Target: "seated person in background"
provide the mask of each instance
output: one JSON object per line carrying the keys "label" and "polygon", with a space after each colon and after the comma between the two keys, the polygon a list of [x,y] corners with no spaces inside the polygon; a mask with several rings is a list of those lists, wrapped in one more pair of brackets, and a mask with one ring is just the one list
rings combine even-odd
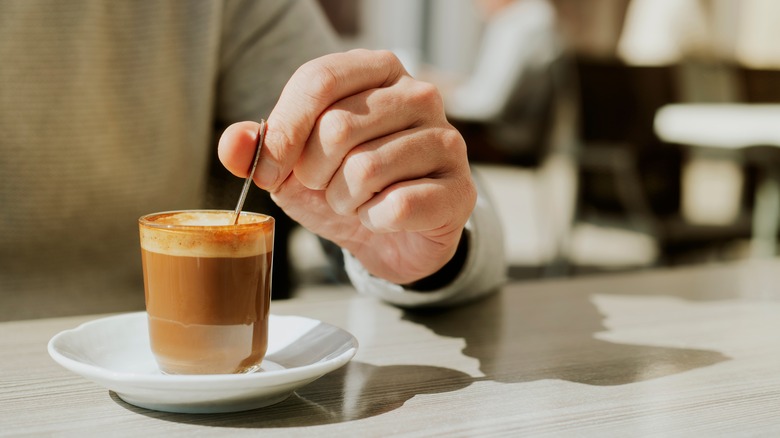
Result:
{"label": "seated person in background", "polygon": [[563,45],[557,28],[555,8],[546,0],[475,0],[475,4],[487,21],[471,75],[458,83],[441,84],[447,116],[464,135],[469,146],[469,157],[477,161],[504,161],[508,156],[522,165],[525,158],[534,159],[549,129],[553,100],[553,65],[563,54]]}
{"label": "seated person in background", "polygon": [[[255,180],[288,215],[315,233],[343,247],[348,275],[359,291],[404,306],[455,304],[489,292],[504,281],[502,237],[493,212],[472,181],[462,137],[447,123],[439,96],[434,87],[411,78],[392,54],[362,50],[333,54],[336,39],[313,1],[292,0],[122,3],[84,0],[40,2],[0,1],[0,87],[0,204],[0,320],[144,309],[137,217],[149,212],[204,207],[208,173],[220,134],[219,158],[233,173],[244,177],[254,148],[255,119],[268,114],[268,131]],[[236,190],[226,204],[235,204]]]}

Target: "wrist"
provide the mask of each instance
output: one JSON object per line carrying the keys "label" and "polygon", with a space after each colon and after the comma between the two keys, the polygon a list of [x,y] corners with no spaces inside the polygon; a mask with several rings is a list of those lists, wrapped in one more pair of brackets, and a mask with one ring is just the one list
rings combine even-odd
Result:
{"label": "wrist", "polygon": [[444,266],[434,273],[428,276],[410,283],[401,285],[406,289],[422,292],[427,292],[441,289],[452,283],[458,276],[461,272],[466,262],[469,250],[469,239],[468,232],[464,227],[454,255],[451,258]]}

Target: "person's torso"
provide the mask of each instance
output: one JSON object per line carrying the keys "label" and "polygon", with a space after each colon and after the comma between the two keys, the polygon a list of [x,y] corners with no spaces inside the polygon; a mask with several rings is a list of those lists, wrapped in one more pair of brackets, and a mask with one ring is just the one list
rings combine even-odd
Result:
{"label": "person's torso", "polygon": [[187,2],[184,8],[165,2],[24,1],[0,2],[0,234],[0,292],[23,291],[31,281],[37,289],[52,289],[92,281],[74,282],[72,276],[109,276],[106,283],[121,288],[137,283],[139,270],[137,217],[151,211],[200,207],[213,140],[213,95],[217,71],[221,2]]}

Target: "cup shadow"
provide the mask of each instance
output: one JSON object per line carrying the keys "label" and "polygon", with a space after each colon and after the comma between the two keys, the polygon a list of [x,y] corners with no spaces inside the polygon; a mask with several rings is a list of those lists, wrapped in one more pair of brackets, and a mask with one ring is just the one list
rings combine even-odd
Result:
{"label": "cup shadow", "polygon": [[297,391],[286,400],[274,405],[249,411],[214,414],[185,414],[160,412],[133,406],[120,399],[114,392],[109,392],[112,400],[129,411],[159,420],[214,427],[251,428],[276,428],[312,426],[346,422],[367,418],[395,410],[416,395],[456,391],[470,385],[475,379],[463,372],[441,367],[404,365],[392,366],[376,366],[356,361],[352,361],[340,369],[326,375]]}

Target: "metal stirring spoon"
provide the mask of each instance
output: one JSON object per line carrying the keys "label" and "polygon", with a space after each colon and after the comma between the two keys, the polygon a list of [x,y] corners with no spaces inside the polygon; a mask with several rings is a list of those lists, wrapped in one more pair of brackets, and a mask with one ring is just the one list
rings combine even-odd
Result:
{"label": "metal stirring spoon", "polygon": [[253,180],[253,178],[258,162],[264,139],[266,128],[266,121],[263,119],[260,120],[260,126],[258,130],[256,150],[254,158],[248,175],[245,180],[234,214],[235,215],[233,225],[237,224],[250,186]]}

